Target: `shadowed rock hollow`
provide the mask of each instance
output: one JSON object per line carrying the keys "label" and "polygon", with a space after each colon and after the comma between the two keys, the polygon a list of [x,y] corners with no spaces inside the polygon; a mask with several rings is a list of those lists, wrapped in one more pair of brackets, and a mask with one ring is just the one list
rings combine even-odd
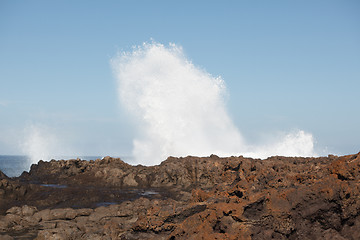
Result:
{"label": "shadowed rock hollow", "polygon": [[116,158],[107,157],[101,160],[91,161],[76,160],[41,162],[32,166],[29,173],[24,172],[19,178],[8,178],[0,172],[0,233],[4,239],[93,239],[294,239],[360,239],[360,154],[341,156],[333,156],[314,158],[273,157],[263,160],[240,157],[220,158],[216,156],[204,157],[169,158],[157,166],[131,166]]}

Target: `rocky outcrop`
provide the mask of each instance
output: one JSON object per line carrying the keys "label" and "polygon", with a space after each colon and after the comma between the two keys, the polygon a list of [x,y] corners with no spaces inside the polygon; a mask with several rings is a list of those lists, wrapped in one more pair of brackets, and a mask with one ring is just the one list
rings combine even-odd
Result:
{"label": "rocky outcrop", "polygon": [[[272,239],[360,239],[360,153],[355,155],[306,158],[273,157],[263,160],[240,157],[220,158],[216,156],[204,157],[169,158],[160,165],[149,167],[128,165],[120,160],[108,157],[103,159],[89,162],[80,160],[41,162],[32,166],[30,173],[25,173],[18,179],[1,179],[0,190],[3,190],[2,200],[6,200],[9,207],[0,218],[0,233],[10,239],[20,235],[30,238],[43,239]],[[89,204],[108,201],[101,206]],[[104,196],[108,195],[110,199],[97,198],[98,195]],[[26,190],[24,194],[20,194],[22,186]],[[63,202],[55,203],[53,197]]]}
{"label": "rocky outcrop", "polygon": [[8,179],[8,178],[0,169],[0,180],[3,179]]}
{"label": "rocky outcrop", "polygon": [[119,158],[106,157],[101,160],[91,161],[79,160],[65,160],[45,162],[41,161],[37,164],[32,165],[29,173],[24,172],[20,177],[21,180],[45,184],[81,185],[94,185],[98,186],[101,184],[108,187],[119,187],[121,188],[134,187],[140,188],[165,187],[191,188],[195,187],[210,188],[215,184],[222,181],[222,175],[226,161],[214,155],[207,158],[192,157],[180,158],[171,157],[157,166],[146,167],[140,165],[136,166],[132,166],[124,162]]}

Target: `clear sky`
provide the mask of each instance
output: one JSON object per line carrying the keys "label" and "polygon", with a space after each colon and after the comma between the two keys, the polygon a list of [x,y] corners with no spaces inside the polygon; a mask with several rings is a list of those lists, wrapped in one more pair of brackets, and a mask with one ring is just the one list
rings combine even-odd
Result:
{"label": "clear sky", "polygon": [[360,1],[354,1],[184,1],[28,1],[0,0],[0,154],[22,154],[21,145],[29,125],[42,126],[52,132],[63,145],[70,146],[74,154],[91,155],[128,155],[131,151],[134,131],[133,124],[119,103],[116,82],[109,61],[120,51],[129,51],[132,46],[153,40],[163,44],[174,43],[182,47],[188,59],[214,76],[221,76],[225,81],[228,93],[227,106],[234,123],[249,141],[257,142],[269,135],[299,129],[310,132],[316,140],[316,148],[322,153],[348,154],[360,152]]}

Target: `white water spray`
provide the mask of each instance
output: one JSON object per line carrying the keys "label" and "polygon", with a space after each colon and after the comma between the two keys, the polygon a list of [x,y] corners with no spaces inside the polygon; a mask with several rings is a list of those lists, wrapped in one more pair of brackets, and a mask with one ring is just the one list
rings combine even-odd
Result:
{"label": "white water spray", "polygon": [[248,152],[244,153],[245,156],[257,158],[261,158],[263,159],[272,156],[315,156],[314,147],[314,139],[312,134],[304,132],[303,130],[298,130],[286,134],[282,134],[276,137],[273,136],[271,142],[263,145],[255,146],[248,146]]}
{"label": "white water spray", "polygon": [[57,138],[47,126],[41,125],[28,125],[25,129],[25,138],[22,144],[23,154],[27,155],[28,159],[31,164],[36,163],[40,160],[49,160],[56,156],[56,151],[59,147],[59,144]]}
{"label": "white water spray", "polygon": [[272,155],[313,155],[313,140],[311,135],[302,131],[287,135],[277,143],[266,146],[247,146],[238,130],[227,113],[224,101],[226,90],[223,79],[219,77],[215,77],[195,66],[185,57],[181,47],[171,44],[167,47],[161,44],[153,42],[134,48],[132,52],[124,52],[112,60],[112,65],[118,81],[118,92],[121,103],[137,118],[138,135],[133,141],[133,153],[135,160],[139,163],[147,165],[158,164],[169,156],[185,156],[189,155],[206,156],[214,153],[221,156],[238,155],[245,155],[255,157],[264,157]]}

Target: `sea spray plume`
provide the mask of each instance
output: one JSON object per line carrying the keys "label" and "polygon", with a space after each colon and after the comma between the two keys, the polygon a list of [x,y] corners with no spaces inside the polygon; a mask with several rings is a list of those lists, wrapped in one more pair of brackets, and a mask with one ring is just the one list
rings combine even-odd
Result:
{"label": "sea spray plume", "polygon": [[277,137],[272,136],[272,142],[264,145],[256,146],[250,146],[250,152],[243,154],[250,157],[261,158],[266,158],[270,156],[276,156],[274,155],[283,156],[302,156],[306,157],[315,156],[314,147],[314,139],[312,134],[304,132],[303,130],[298,130],[285,134],[281,134]]}
{"label": "sea spray plume", "polygon": [[135,160],[139,163],[148,165],[157,164],[169,156],[183,156],[190,155],[205,156],[213,153],[221,156],[242,155],[251,157],[264,158],[275,155],[296,156],[314,156],[314,143],[312,135],[301,130],[294,131],[279,137],[273,137],[269,144],[261,145],[246,145],[239,131],[233,123],[226,110],[224,100],[226,89],[222,77],[213,77],[208,73],[192,64],[184,55],[182,48],[172,44],[168,46],[153,42],[134,48],[132,52],[122,52],[116,58],[112,59],[112,65],[117,78],[119,99],[122,104],[135,116],[138,129],[138,135],[133,141],[133,153]]}
{"label": "sea spray plume", "polygon": [[55,151],[57,147],[59,147],[58,141],[56,137],[48,127],[43,125],[37,125],[31,124],[26,127],[24,132],[25,134],[24,141],[22,144],[23,154],[27,155],[28,159],[31,164],[36,163],[40,160],[49,160],[56,154]]}
{"label": "sea spray plume", "polygon": [[293,132],[286,134],[284,138],[270,147],[274,150],[273,151],[272,155],[293,156],[315,156],[314,149],[314,140],[313,135],[302,130],[298,130]]}
{"label": "sea spray plume", "polygon": [[175,156],[198,155],[202,156],[211,154],[226,155],[245,151],[241,135],[230,118],[226,110],[224,100],[225,89],[224,82],[221,77],[215,77],[195,66],[185,58],[182,48],[172,44],[168,46],[152,42],[154,43],[146,43],[130,52],[124,52],[111,61],[118,80],[118,92],[122,103],[138,120],[139,134],[133,142],[133,154],[137,162],[148,165],[159,163],[171,155]]}

